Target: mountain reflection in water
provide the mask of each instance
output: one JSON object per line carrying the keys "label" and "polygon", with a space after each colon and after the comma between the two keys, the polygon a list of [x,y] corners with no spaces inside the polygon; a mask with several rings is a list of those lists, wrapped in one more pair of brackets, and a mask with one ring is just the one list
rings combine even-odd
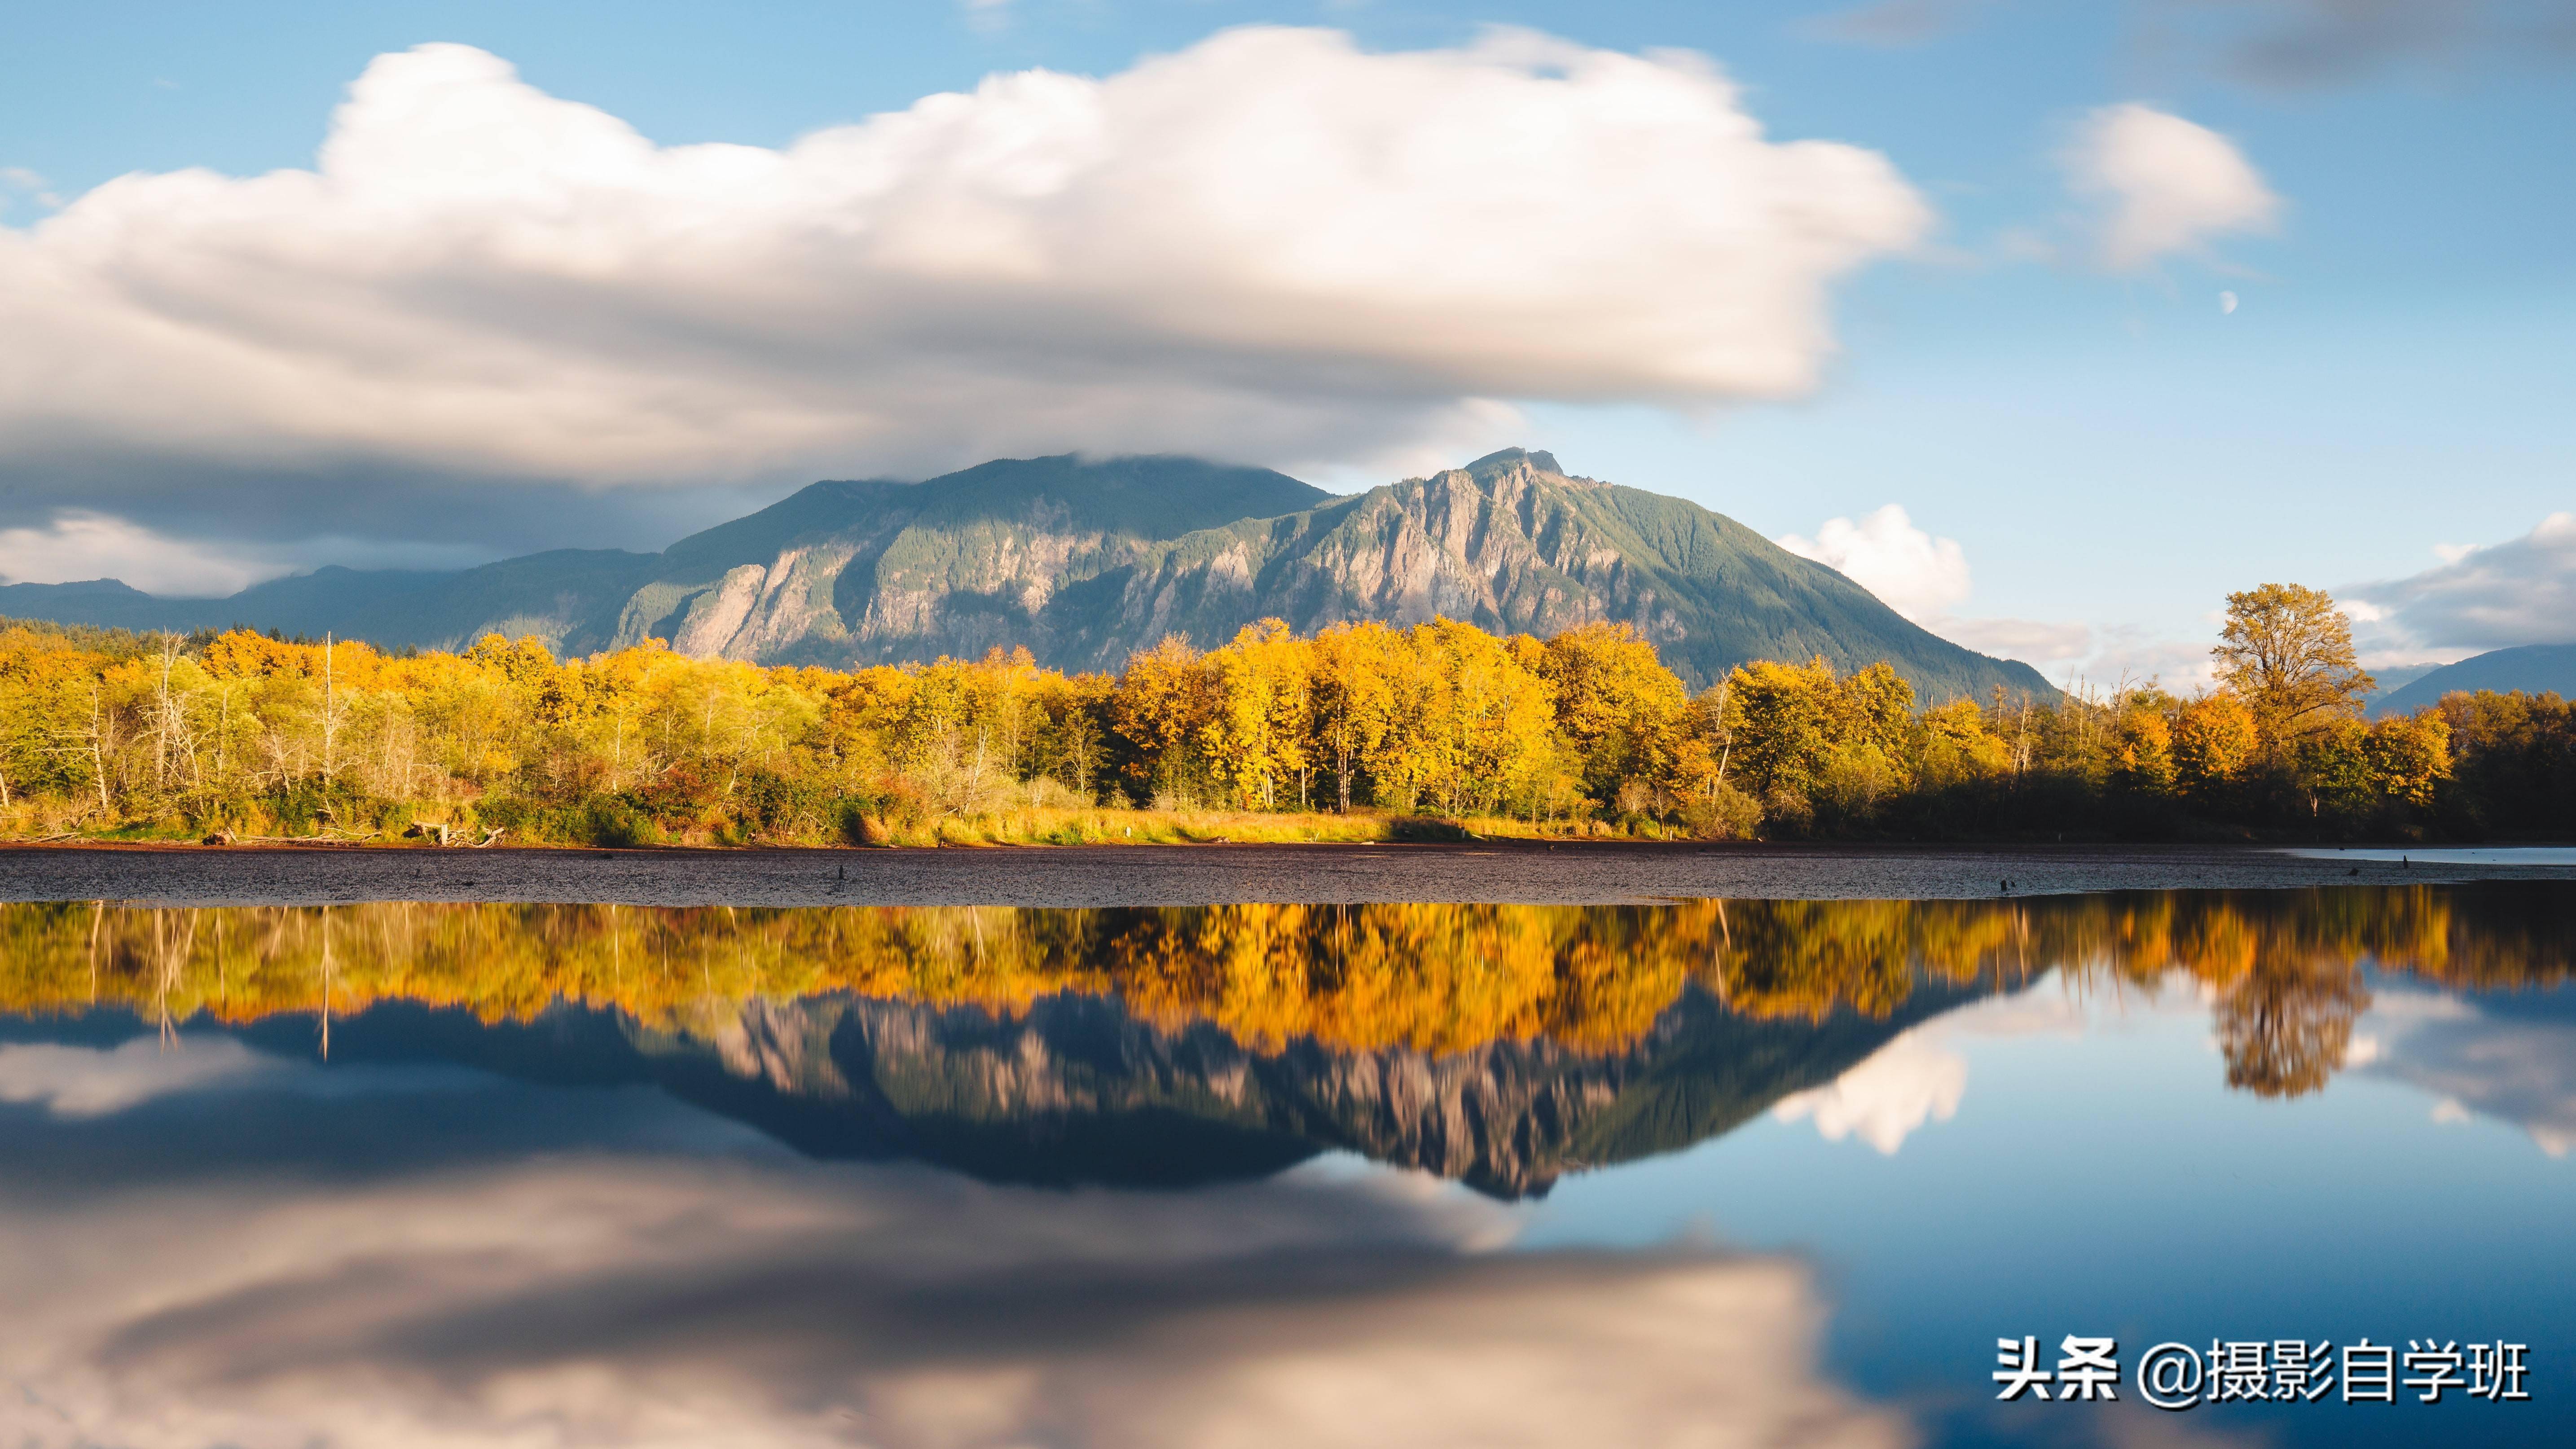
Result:
{"label": "mountain reflection in water", "polygon": [[[2576,1443],[2570,1400],[2553,1388],[2527,1405],[2228,1405],[2176,1422],[2138,1406],[1991,1402],[1997,1334],[2115,1332],[2131,1345],[2224,1334],[2526,1338],[2553,1386],[2571,1343],[2560,1153],[2576,1142],[2576,992],[2566,992],[2576,887],[2519,886],[2079,896],[1984,902],[1698,902],[1590,909],[1476,906],[760,910],[444,905],[162,909],[89,902],[0,908],[0,1439],[23,1449],[571,1446],[934,1449],[2019,1445]],[[1915,1126],[1957,1113],[1945,1131],[1894,1156]],[[2445,1225],[2431,1251],[2393,1252],[2428,1222]]]}
{"label": "mountain reflection in water", "polygon": [[41,1019],[131,1013],[162,1031],[213,1023],[269,1053],[363,1061],[443,1059],[538,1082],[656,1083],[819,1157],[934,1161],[997,1182],[1164,1186],[1257,1177],[1333,1148],[1454,1178],[1501,1197],[1543,1192],[1565,1172],[1678,1150],[1831,1083],[1919,1021],[2054,970],[2079,990],[2115,991],[2187,978],[2209,999],[2229,1085],[2266,1096],[2302,1096],[2356,1059],[2352,1023],[2370,1004],[2369,971],[2480,991],[2560,983],[2573,955],[2562,890],[2358,887],[2300,892],[2068,896],[1986,902],[1691,902],[1660,906],[1252,905],[1174,909],[851,908],[763,910],[383,903],[337,907],[168,909],[85,903],[0,906],[0,1012]]}

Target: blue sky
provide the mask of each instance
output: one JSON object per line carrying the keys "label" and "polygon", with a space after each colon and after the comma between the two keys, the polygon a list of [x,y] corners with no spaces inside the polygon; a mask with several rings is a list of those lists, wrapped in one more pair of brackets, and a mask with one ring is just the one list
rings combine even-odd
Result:
{"label": "blue sky", "polygon": [[[2576,631],[2531,601],[2557,599],[2576,554],[2524,538],[2576,497],[2576,272],[2576,9],[2556,0],[2427,0],[2403,34],[2371,27],[2372,8],[2333,0],[2132,0],[2128,3],[1387,4],[1261,5],[1169,0],[1013,0],[999,5],[300,5],[43,7],[15,17],[0,65],[0,167],[13,168],[0,225],[39,238],[44,219],[116,176],[203,167],[232,178],[310,166],[346,91],[376,57],[438,40],[490,51],[539,92],[606,111],[664,147],[714,141],[769,148],[1029,67],[1109,79],[1248,23],[1330,27],[1371,53],[1460,50],[1495,23],[1531,28],[1590,51],[1695,51],[1722,69],[1771,140],[1828,139],[1883,157],[1931,214],[1918,235],[1821,272],[1819,371],[1794,387],[1674,389],[1616,378],[1487,398],[1515,414],[1372,414],[1339,431],[1313,406],[1265,433],[1242,395],[1170,441],[1284,465],[1343,488],[1454,446],[1516,440],[1553,449],[1572,470],[1685,496],[1831,553],[1824,525],[1898,504],[1914,529],[1959,546],[1832,557],[1968,643],[2056,653],[2046,667],[2183,675],[2225,590],[2281,578],[2338,588],[2454,567],[2435,548],[2521,543],[2461,586],[2503,592],[2415,626],[2400,588],[2363,630],[2383,658],[2439,658]],[[0,413],[0,441],[38,440],[1,492],[0,573],[43,577],[46,557],[94,556],[182,581],[334,560],[438,562],[592,539],[644,547],[776,493],[843,453],[775,451],[705,481],[579,476],[545,457],[462,468],[440,451],[372,438],[278,464],[250,443],[199,444],[212,425],[154,414],[146,453],[81,443],[39,403]],[[2066,157],[2106,106],[2142,105],[2222,136],[2275,200],[2268,224],[2216,225],[2123,266],[2104,265],[2101,199],[2073,186]],[[852,472],[971,447],[950,435],[903,449],[851,443]],[[189,201],[172,192],[124,215],[120,237]],[[1626,306],[1651,319],[1660,278],[1641,268]],[[1252,368],[1246,394],[1312,389]],[[998,433],[1015,449],[1046,450],[1043,424]],[[1563,376],[1541,359],[1502,381]],[[276,468],[321,481],[280,489]],[[1024,388],[992,404],[1032,411]]]}

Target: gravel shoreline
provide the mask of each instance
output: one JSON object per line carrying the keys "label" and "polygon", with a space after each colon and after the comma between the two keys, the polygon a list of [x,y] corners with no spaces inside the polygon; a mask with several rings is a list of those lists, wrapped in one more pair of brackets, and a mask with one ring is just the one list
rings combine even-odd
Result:
{"label": "gravel shoreline", "polygon": [[171,905],[290,905],[377,900],[624,904],[678,906],[977,905],[1044,907],[1181,906],[1260,902],[1343,904],[1390,902],[1605,904],[1681,899],[1970,899],[2125,890],[2285,888],[2505,881],[2576,881],[2576,865],[2384,860],[2360,852],[2299,855],[2268,847],[1962,846],[1478,842],[1465,844],[1120,846],[911,850],[710,850],[271,848],[76,846],[0,847],[0,901],[102,900]]}

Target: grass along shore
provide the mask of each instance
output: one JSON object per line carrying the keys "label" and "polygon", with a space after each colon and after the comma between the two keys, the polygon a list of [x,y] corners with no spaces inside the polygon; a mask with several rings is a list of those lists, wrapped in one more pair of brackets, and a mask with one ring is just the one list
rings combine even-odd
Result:
{"label": "grass along shore", "polygon": [[[1480,839],[1577,840],[1685,840],[1692,833],[1648,819],[1535,822],[1497,817],[1440,818],[1371,811],[1291,813],[1219,810],[1032,807],[902,821],[856,812],[836,832],[793,836],[739,835],[722,826],[676,831],[579,831],[562,829],[563,821],[535,822],[536,829],[479,829],[463,820],[452,823],[444,848],[472,848],[485,845],[570,849],[848,847],[892,848],[1240,844],[1375,844],[1453,842]],[[421,819],[382,829],[323,829],[313,834],[198,833],[181,822],[132,823],[109,829],[0,831],[0,845],[58,844],[200,845],[213,847],[328,846],[441,849],[435,823]]]}

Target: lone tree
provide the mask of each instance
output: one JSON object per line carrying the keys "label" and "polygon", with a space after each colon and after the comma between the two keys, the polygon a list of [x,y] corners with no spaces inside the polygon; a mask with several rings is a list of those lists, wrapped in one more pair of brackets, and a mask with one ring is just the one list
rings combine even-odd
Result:
{"label": "lone tree", "polygon": [[2222,644],[2211,650],[2220,680],[2252,709],[2268,741],[2275,745],[2335,721],[2355,717],[2376,681],[2358,665],[2348,621],[2327,592],[2290,584],[2267,584],[2253,590],[2229,594]]}

